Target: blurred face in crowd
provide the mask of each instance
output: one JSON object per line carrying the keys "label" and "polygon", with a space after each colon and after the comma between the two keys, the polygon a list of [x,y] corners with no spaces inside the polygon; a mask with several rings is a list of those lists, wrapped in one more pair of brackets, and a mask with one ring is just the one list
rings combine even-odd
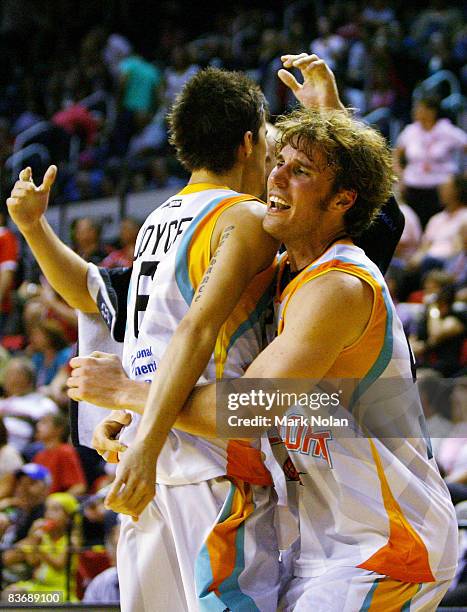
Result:
{"label": "blurred face in crowd", "polygon": [[422,102],[418,102],[414,108],[413,115],[413,119],[421,123],[423,127],[432,127],[436,123],[437,117],[437,113],[435,109],[429,107]]}
{"label": "blurred face in crowd", "polygon": [[133,220],[129,219],[123,219],[120,225],[120,239],[123,246],[135,244],[139,228],[137,224]]}
{"label": "blurred face in crowd", "polygon": [[49,338],[47,336],[41,329],[37,328],[32,328],[30,335],[30,345],[33,350],[41,352],[47,350],[50,346]]}
{"label": "blurred face in crowd", "polygon": [[24,474],[20,474],[17,478],[17,481],[15,487],[14,496],[23,501],[29,507],[33,507],[44,502],[48,493],[48,484],[43,480],[33,479]]}
{"label": "blurred face in crowd", "polygon": [[61,435],[61,429],[54,424],[53,415],[46,415],[39,420],[37,424],[36,431],[36,440],[44,443],[48,442],[52,440],[60,439]]}
{"label": "blurred face in crowd", "polygon": [[53,521],[56,526],[56,530],[64,530],[68,524],[69,516],[62,506],[58,501],[50,499],[46,501],[46,508],[44,516],[47,520]]}
{"label": "blurred face in crowd", "polygon": [[439,187],[439,195],[442,205],[448,210],[452,208],[457,208],[461,203],[459,199],[459,195],[456,186],[455,181],[452,175],[448,180]]}
{"label": "blurred face in crowd", "polygon": [[88,218],[83,218],[77,220],[74,231],[75,241],[79,247],[85,247],[89,245],[97,244],[99,239],[97,230]]}
{"label": "blurred face in crowd", "polygon": [[4,381],[4,389],[6,396],[21,396],[31,392],[34,390],[34,384],[30,373],[23,363],[20,362],[13,359],[5,368]]}

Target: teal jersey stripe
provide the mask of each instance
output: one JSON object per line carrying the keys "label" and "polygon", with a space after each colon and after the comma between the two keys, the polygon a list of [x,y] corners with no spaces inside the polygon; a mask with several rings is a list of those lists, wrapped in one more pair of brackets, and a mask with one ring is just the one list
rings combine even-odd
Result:
{"label": "teal jersey stripe", "polygon": [[[212,568],[209,553],[205,544],[201,549],[195,564],[195,579],[199,603],[199,612],[225,612],[226,608],[240,612],[259,612],[253,600],[241,591],[238,579],[245,567],[244,548],[244,523],[237,531],[235,542],[236,551],[235,566],[231,575],[219,585],[220,599],[215,592],[208,590],[213,581]],[[232,482],[229,494],[217,523],[225,522],[232,513],[232,506],[236,487]]]}
{"label": "teal jersey stripe", "polygon": [[379,582],[383,579],[379,578],[374,581],[374,582],[371,588],[367,594],[361,608],[360,608],[359,612],[367,612],[370,608],[374,593],[379,583]]}
{"label": "teal jersey stripe", "polygon": [[[390,300],[386,287],[381,281],[383,278],[380,273],[376,274],[370,267],[346,257],[339,256],[329,257],[328,261],[336,260],[345,263],[349,263],[369,273],[381,288],[386,309],[387,317],[385,331],[385,335],[382,348],[375,362],[365,376],[359,383],[353,393],[348,408],[351,413],[353,407],[358,400],[384,371],[392,358],[394,341],[392,332],[393,316]],[[326,260],[314,265],[312,265],[306,269],[311,271],[326,262]]]}
{"label": "teal jersey stripe", "polygon": [[188,253],[191,242],[200,222],[208,213],[215,209],[216,206],[224,200],[233,197],[233,191],[232,194],[218,197],[208,203],[194,219],[189,227],[184,234],[182,238],[176,254],[175,277],[179,289],[188,306],[190,306],[195,293],[195,289],[190,282],[188,268]]}
{"label": "teal jersey stripe", "polygon": [[[413,597],[412,597],[405,603],[401,609],[401,612],[410,612],[410,608]],[[419,592],[422,587],[423,582],[418,585],[417,593]]]}
{"label": "teal jersey stripe", "polygon": [[273,298],[273,292],[274,278],[273,278],[270,285],[266,290],[257,303],[255,307],[246,320],[242,322],[232,335],[227,348],[227,354],[238,339],[249,329],[253,328],[254,325],[258,323],[262,315],[268,308]]}

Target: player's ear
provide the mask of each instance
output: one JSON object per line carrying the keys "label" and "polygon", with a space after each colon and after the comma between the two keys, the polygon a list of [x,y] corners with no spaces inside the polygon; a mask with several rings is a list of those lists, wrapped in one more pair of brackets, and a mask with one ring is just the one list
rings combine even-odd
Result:
{"label": "player's ear", "polygon": [[253,134],[250,130],[244,133],[244,134],[242,143],[239,148],[239,152],[240,160],[244,160],[248,158],[251,154],[253,149]]}
{"label": "player's ear", "polygon": [[331,205],[330,207],[336,210],[345,212],[353,206],[355,202],[357,197],[357,193],[355,190],[347,189],[340,189],[335,195],[332,199]]}

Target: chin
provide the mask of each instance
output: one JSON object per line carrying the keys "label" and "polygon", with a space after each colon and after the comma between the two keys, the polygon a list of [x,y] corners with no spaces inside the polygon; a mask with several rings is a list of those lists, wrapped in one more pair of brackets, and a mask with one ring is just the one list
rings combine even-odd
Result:
{"label": "chin", "polygon": [[282,235],[280,223],[277,223],[277,220],[273,219],[266,214],[266,215],[263,219],[262,225],[264,230],[271,236],[277,240],[282,241]]}

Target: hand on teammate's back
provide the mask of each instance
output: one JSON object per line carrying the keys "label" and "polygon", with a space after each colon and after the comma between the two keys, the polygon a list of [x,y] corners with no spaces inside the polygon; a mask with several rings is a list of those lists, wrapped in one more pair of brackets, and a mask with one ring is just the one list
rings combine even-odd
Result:
{"label": "hand on teammate's back", "polygon": [[40,186],[36,186],[33,181],[31,168],[27,167],[20,172],[19,179],[14,186],[10,198],[7,199],[7,204],[10,215],[20,231],[26,231],[32,229],[40,220],[47,209],[49,199],[50,191],[54,183],[57,173],[57,166],[51,165],[47,170]]}

